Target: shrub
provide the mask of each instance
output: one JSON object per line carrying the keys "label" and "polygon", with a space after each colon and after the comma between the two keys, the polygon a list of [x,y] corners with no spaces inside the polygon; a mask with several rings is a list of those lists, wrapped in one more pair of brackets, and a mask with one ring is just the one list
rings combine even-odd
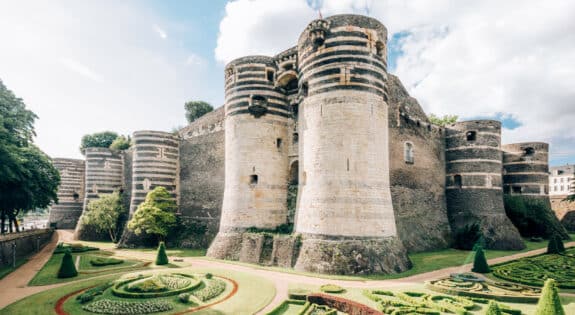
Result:
{"label": "shrub", "polygon": [[218,279],[212,279],[205,282],[205,286],[198,290],[193,291],[191,294],[203,302],[207,301],[218,296],[225,291],[226,287],[226,283],[222,280]]}
{"label": "shrub", "polygon": [[77,276],[77,271],[70,250],[67,250],[64,255],[57,275],[58,278],[68,278]]}
{"label": "shrub", "polygon": [[160,242],[157,252],[156,263],[156,265],[165,265],[169,263],[168,256],[167,258],[166,250],[164,242]]}
{"label": "shrub", "polygon": [[487,315],[502,315],[502,313],[497,303],[493,301],[490,301],[489,304],[486,314]]}
{"label": "shrub", "polygon": [[114,314],[112,315],[119,314],[135,315],[169,311],[173,309],[173,307],[169,302],[163,301],[153,301],[131,302],[106,299],[102,299],[89,304],[83,307],[84,310],[95,313]]}
{"label": "shrub", "polygon": [[455,231],[454,236],[454,242],[453,247],[458,249],[469,250],[473,249],[476,243],[480,242],[481,240],[480,226],[476,223],[472,224],[469,224]]}
{"label": "shrub", "polygon": [[475,253],[474,264],[472,270],[473,272],[482,273],[489,273],[490,271],[485,255],[482,248],[478,247]]}
{"label": "shrub", "polygon": [[540,299],[539,300],[535,314],[536,315],[551,315],[549,314],[558,315],[564,315],[565,313],[561,304],[556,285],[555,280],[551,279],[545,280],[545,282]]}
{"label": "shrub", "polygon": [[555,235],[557,246],[558,249],[560,253],[564,253],[566,250],[564,246],[564,244],[562,239],[559,235]]}
{"label": "shrub", "polygon": [[569,237],[566,231],[557,218],[552,209],[549,202],[524,196],[520,196],[504,195],[504,203],[506,214],[519,231],[522,236],[527,237],[535,236],[538,237],[549,237],[554,234],[558,234],[565,239]]}
{"label": "shrub", "polygon": [[99,248],[94,247],[86,246],[82,244],[78,243],[71,244],[59,243],[53,253],[54,254],[65,253],[67,249],[73,253],[78,253],[82,252],[99,250]]}
{"label": "shrub", "polygon": [[127,285],[125,288],[126,291],[131,292],[143,293],[156,292],[160,292],[167,291],[168,287],[159,279],[159,277],[154,276],[152,277],[137,281]]}
{"label": "shrub", "polygon": [[183,303],[186,304],[190,302],[189,300],[190,294],[191,293],[182,293],[178,295],[178,300]]}
{"label": "shrub", "polygon": [[329,284],[325,284],[324,286],[323,284],[320,288],[321,291],[327,293],[341,293],[345,291],[345,289],[337,285]]}
{"label": "shrub", "polygon": [[549,241],[547,249],[547,254],[556,254],[560,253],[559,244],[558,246],[557,238],[554,236],[552,236],[549,240]]}
{"label": "shrub", "polygon": [[298,300],[306,300],[307,296],[309,293],[309,291],[304,289],[291,289],[288,291],[288,295],[289,299]]}
{"label": "shrub", "polygon": [[213,275],[210,273],[206,273],[205,276],[206,279],[212,279]]}
{"label": "shrub", "polygon": [[98,267],[112,265],[122,264],[124,261],[124,260],[113,258],[104,258],[98,257],[100,258],[97,258],[90,260],[90,264],[93,266]]}
{"label": "shrub", "polygon": [[113,282],[109,282],[104,284],[87,290],[81,294],[76,297],[76,300],[83,304],[92,300],[97,296],[103,294],[104,291],[112,286]]}

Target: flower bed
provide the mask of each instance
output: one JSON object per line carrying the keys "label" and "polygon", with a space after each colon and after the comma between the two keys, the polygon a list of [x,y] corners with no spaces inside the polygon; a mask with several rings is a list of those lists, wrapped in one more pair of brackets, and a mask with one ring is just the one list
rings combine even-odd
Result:
{"label": "flower bed", "polygon": [[125,314],[130,315],[147,314],[172,310],[173,306],[167,301],[152,301],[130,302],[106,299],[102,299],[82,307],[84,310],[95,313],[106,314]]}
{"label": "flower bed", "polygon": [[205,302],[218,296],[225,291],[226,287],[225,281],[216,278],[206,279],[204,281],[205,286],[190,293],[195,297],[198,298],[200,301]]}
{"label": "flower bed", "polygon": [[117,282],[112,288],[112,292],[115,296],[127,298],[153,298],[177,295],[181,293],[191,291],[197,288],[202,284],[201,280],[197,279],[192,276],[183,274],[172,274],[168,275],[159,275],[127,279]]}

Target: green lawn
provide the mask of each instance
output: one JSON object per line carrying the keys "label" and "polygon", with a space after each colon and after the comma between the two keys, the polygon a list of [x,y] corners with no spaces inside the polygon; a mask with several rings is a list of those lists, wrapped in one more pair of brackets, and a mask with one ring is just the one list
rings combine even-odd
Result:
{"label": "green lawn", "polygon": [[[74,281],[117,272],[125,271],[125,272],[144,269],[148,267],[142,266],[143,262],[133,265],[136,261],[132,260],[126,261],[121,265],[111,266],[107,266],[105,271],[96,273],[92,271],[85,273],[79,272],[78,276],[71,278],[57,278],[57,275],[64,253],[54,254],[48,261],[29,283],[30,286],[37,286]],[[72,254],[75,263],[77,256],[109,255],[109,253],[101,251],[88,251],[90,252],[76,253]],[[125,269],[118,270],[118,267],[125,267]]]}
{"label": "green lawn", "polygon": [[97,272],[105,270],[110,270],[120,268],[132,267],[142,262],[135,260],[129,260],[121,258],[123,262],[119,264],[110,265],[106,266],[93,266],[90,262],[91,260],[99,258],[106,258],[111,256],[112,252],[107,252],[99,251],[97,255],[94,255],[90,253],[85,254],[80,256],[80,271],[85,272]]}

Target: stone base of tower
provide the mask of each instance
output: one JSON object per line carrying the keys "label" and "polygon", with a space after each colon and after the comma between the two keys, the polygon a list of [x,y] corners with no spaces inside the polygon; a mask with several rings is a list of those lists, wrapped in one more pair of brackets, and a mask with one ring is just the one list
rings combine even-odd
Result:
{"label": "stone base of tower", "polygon": [[239,260],[242,247],[242,233],[238,232],[219,232],[214,239],[211,244],[207,251],[206,256],[218,259],[235,260]]}
{"label": "stone base of tower", "polygon": [[372,238],[357,238],[327,237],[319,238],[315,236],[304,236],[302,242],[300,251],[295,267],[296,270],[327,274],[338,274],[342,275],[353,274],[362,274],[383,273],[388,274],[404,272],[412,267],[412,264],[408,257],[407,252],[402,243],[398,237]]}

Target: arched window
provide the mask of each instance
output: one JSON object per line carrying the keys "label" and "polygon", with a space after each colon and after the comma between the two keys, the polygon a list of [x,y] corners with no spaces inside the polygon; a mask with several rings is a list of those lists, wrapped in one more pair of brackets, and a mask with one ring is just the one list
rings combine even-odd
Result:
{"label": "arched window", "polygon": [[405,163],[412,164],[414,163],[414,151],[413,144],[410,142],[405,142],[404,145],[404,159]]}

